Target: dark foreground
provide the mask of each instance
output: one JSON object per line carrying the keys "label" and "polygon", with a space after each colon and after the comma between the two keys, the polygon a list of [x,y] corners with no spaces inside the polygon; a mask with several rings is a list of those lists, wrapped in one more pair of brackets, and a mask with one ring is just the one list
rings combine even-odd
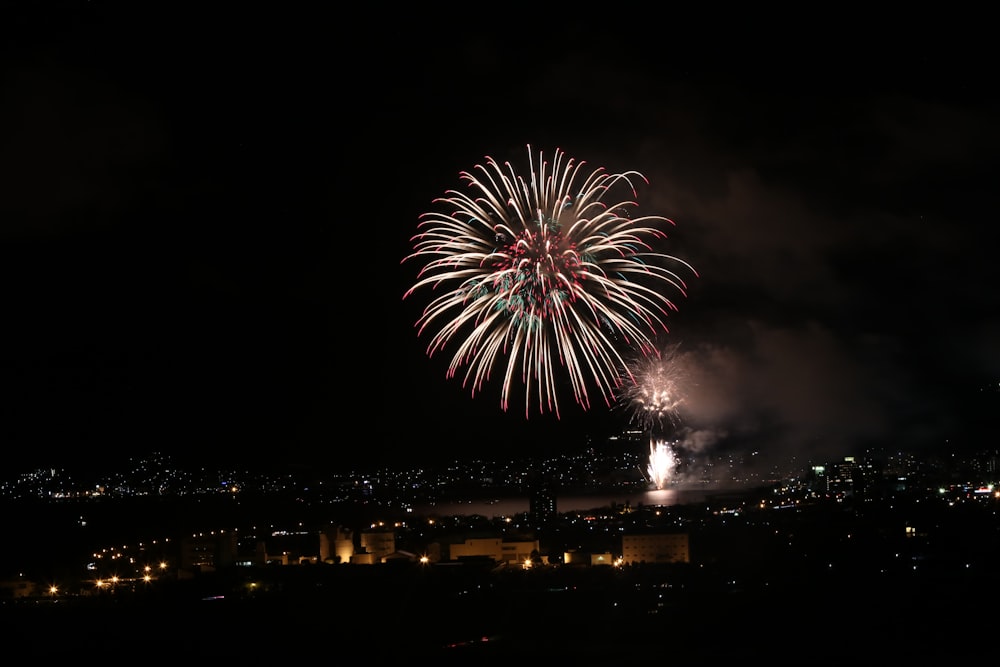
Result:
{"label": "dark foreground", "polygon": [[[724,660],[766,659],[771,664],[925,664],[932,660],[983,659],[993,652],[993,601],[999,588],[994,577],[985,573],[840,573],[812,571],[719,573],[692,566],[640,566],[626,569],[557,567],[501,571],[465,566],[325,566],[285,567],[280,571],[202,575],[195,581],[175,582],[154,592],[118,593],[95,597],[9,601],[0,605],[7,655],[30,659],[90,656],[99,659],[201,660],[209,657],[234,660],[346,658],[371,661],[425,659],[448,665],[479,658],[562,659],[588,664],[657,659],[676,665],[716,664]],[[246,591],[250,579],[259,584],[252,595]]]}

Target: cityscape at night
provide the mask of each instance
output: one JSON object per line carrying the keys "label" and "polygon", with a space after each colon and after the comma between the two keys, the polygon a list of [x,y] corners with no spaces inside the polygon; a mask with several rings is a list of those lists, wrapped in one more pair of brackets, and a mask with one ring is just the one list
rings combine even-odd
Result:
{"label": "cityscape at night", "polygon": [[[0,609],[38,655],[62,655],[64,644],[43,646],[27,621],[48,632],[57,627],[74,638],[72,652],[106,645],[89,610],[115,618],[125,646],[141,641],[136,619],[170,619],[183,625],[176,640],[199,655],[240,656],[248,648],[203,640],[191,622],[252,624],[253,614],[272,615],[296,607],[304,618],[293,624],[275,622],[269,629],[286,635],[258,636],[253,650],[297,656],[297,643],[339,617],[329,606],[339,599],[357,614],[414,615],[398,636],[407,642],[384,655],[422,657],[620,655],[623,635],[640,655],[655,654],[655,641],[690,613],[705,615],[702,641],[717,624],[736,623],[731,639],[698,652],[704,659],[764,654],[769,642],[795,642],[766,633],[761,614],[788,615],[787,607],[819,605],[810,613],[826,619],[823,632],[785,617],[780,626],[819,641],[830,631],[861,633],[873,613],[894,613],[879,633],[865,635],[873,656],[911,657],[925,654],[899,637],[914,625],[942,634],[953,605],[974,605],[994,592],[1000,536],[1000,450],[985,450],[942,458],[882,449],[823,462],[787,461],[785,466],[743,476],[753,465],[732,457],[675,463],[692,469],[659,485],[648,476],[657,454],[641,455],[642,431],[629,431],[588,451],[544,460],[455,461],[439,468],[329,472],[300,470],[271,475],[238,470],[178,469],[163,453],[121,462],[87,481],[56,468],[26,472],[0,485],[8,535],[0,584]],[[355,641],[377,642],[383,627],[379,622],[350,633]],[[534,624],[523,625],[522,613],[541,614]],[[695,657],[679,645],[674,654]]]}
{"label": "cityscape at night", "polygon": [[825,17],[822,31],[787,17],[768,19],[673,9],[665,20],[641,6],[593,15],[574,7],[456,11],[424,6],[332,8],[63,0],[0,7],[0,276],[4,289],[0,379],[1,653],[27,659],[292,661],[625,663],[897,664],[989,659],[1000,578],[1000,273],[991,228],[1000,138],[992,36],[940,13],[906,25]]}

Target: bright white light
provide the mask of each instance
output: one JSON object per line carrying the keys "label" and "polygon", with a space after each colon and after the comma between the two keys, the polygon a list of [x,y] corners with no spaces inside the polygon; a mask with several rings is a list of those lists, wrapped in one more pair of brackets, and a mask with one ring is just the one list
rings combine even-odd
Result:
{"label": "bright white light", "polygon": [[650,451],[648,471],[651,480],[655,485],[657,489],[663,489],[670,477],[676,464],[676,460],[673,452],[663,440],[650,443]]}

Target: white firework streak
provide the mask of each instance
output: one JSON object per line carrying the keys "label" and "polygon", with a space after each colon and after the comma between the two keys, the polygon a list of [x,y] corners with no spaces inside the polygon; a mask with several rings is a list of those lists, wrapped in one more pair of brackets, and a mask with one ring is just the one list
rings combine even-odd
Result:
{"label": "white firework streak", "polygon": [[647,469],[650,478],[658,490],[663,488],[670,479],[676,463],[675,455],[666,442],[661,440],[650,443],[649,463]]}

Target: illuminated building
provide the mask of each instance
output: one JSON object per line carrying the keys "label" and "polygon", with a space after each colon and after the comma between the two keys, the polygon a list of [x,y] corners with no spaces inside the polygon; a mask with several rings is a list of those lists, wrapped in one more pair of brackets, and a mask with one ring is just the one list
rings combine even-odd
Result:
{"label": "illuminated building", "polygon": [[395,533],[390,530],[374,530],[362,532],[360,536],[360,544],[364,552],[372,554],[373,562],[378,563],[383,562],[388,555],[396,551],[395,542]]}
{"label": "illuminated building", "polygon": [[355,551],[353,539],[353,532],[340,526],[329,526],[328,528],[320,532],[320,561],[324,563],[350,563]]}
{"label": "illuminated building", "polygon": [[539,552],[539,541],[506,541],[499,537],[490,537],[486,538],[470,538],[461,543],[450,544],[450,560],[459,560],[466,558],[489,557],[498,563],[515,564],[523,563]]}
{"label": "illuminated building", "polygon": [[875,489],[876,484],[881,480],[884,474],[882,468],[876,461],[869,459],[858,460],[853,456],[847,456],[841,461],[812,467],[812,473],[817,483],[817,489],[831,496],[846,498],[857,496],[862,497],[869,496]]}
{"label": "illuminated building", "polygon": [[606,565],[612,565],[614,562],[613,555],[607,551],[599,553],[573,549],[564,552],[563,561],[565,565],[587,565],[591,566]]}
{"label": "illuminated building", "polygon": [[830,464],[826,467],[826,476],[827,492],[831,495],[841,495],[846,497],[853,496],[855,491],[855,474],[857,470],[854,456],[847,456],[842,462]]}
{"label": "illuminated building", "polygon": [[316,536],[312,531],[302,530],[275,530],[266,539],[258,542],[255,555],[255,563],[259,565],[272,564],[288,565],[293,564],[316,564],[319,560],[316,549]]}
{"label": "illuminated building", "polygon": [[622,535],[622,560],[624,564],[649,563],[690,563],[689,536],[685,533],[645,533],[645,534]]}

